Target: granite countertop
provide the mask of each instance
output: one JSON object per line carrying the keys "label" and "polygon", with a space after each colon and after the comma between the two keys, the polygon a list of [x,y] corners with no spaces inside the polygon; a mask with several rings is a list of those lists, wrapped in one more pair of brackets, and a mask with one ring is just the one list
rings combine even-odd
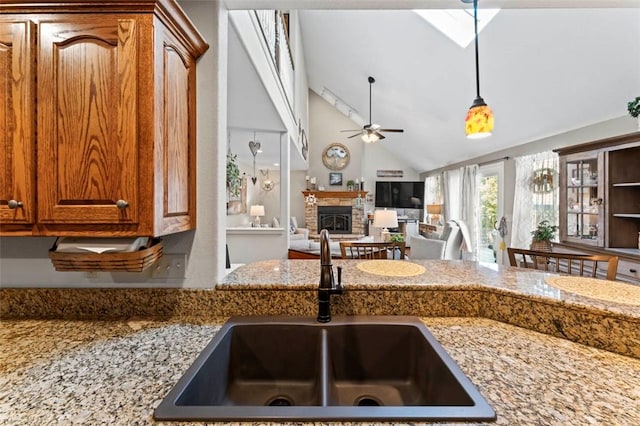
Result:
{"label": "granite countertop", "polygon": [[[333,315],[419,315],[497,412],[497,424],[640,424],[640,302],[633,293],[618,292],[615,285],[603,280],[600,294],[581,295],[552,286],[549,279],[559,275],[464,261],[413,261],[426,271],[411,277],[387,277],[363,272],[358,266],[361,261],[334,260],[334,266],[343,266],[344,294],[331,299]],[[143,289],[139,288],[41,289],[0,288],[0,424],[155,424],[151,416],[154,409],[228,317],[234,315],[316,315],[319,261],[297,260],[276,260],[253,263],[236,269],[212,289]]]}
{"label": "granite countertop", "polygon": [[[126,321],[12,320],[1,321],[0,335],[0,424],[40,425],[45,424],[89,424],[94,425],[169,424],[154,421],[151,413],[216,332],[224,317],[208,324],[189,324],[170,321],[130,320]],[[589,347],[521,328],[481,318],[423,318],[424,322],[496,411],[498,425],[531,424],[559,425],[574,424],[608,424],[631,425],[640,424],[640,360]],[[264,423],[241,423],[255,425]]]}
{"label": "granite countertop", "polygon": [[[347,290],[385,291],[397,289],[407,291],[445,289],[492,291],[498,293],[529,296],[533,298],[542,299],[611,312],[640,320],[640,297],[633,300],[608,301],[604,298],[586,297],[557,288],[547,282],[547,278],[561,276],[558,274],[481,262],[446,260],[409,261],[413,263],[425,266],[425,273],[416,276],[396,277],[376,275],[363,272],[357,268],[357,264],[366,261],[332,259],[334,269],[339,266],[343,267],[342,282]],[[243,265],[227,275],[224,281],[215,287],[220,290],[267,289],[307,290],[318,285],[320,269],[319,261],[299,260],[270,260]],[[611,287],[602,285],[602,294],[616,298]],[[600,280],[603,284],[608,281]]]}

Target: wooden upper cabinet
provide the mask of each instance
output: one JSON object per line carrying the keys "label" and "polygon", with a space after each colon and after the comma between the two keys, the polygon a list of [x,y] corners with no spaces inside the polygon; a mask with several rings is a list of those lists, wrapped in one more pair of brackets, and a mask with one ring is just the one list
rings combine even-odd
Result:
{"label": "wooden upper cabinet", "polygon": [[[30,65],[37,63],[37,94],[35,115],[25,120],[37,128],[37,163],[34,174],[37,182],[36,235],[79,236],[156,236],[193,229],[195,225],[195,151],[196,145],[195,62],[208,46],[175,3],[167,0],[135,0],[131,2],[105,2],[96,7],[89,2],[57,8],[60,3],[32,2],[19,9],[16,2],[10,2],[16,17],[30,19],[37,35]],[[7,223],[6,211],[9,183],[5,173],[0,179],[2,224]],[[17,41],[5,42],[5,33],[18,37],[12,29],[5,29],[4,17],[0,16],[1,47],[16,46]],[[17,55],[0,53],[0,61],[9,61]],[[2,235],[18,235],[2,227]],[[17,143],[4,137],[1,144]],[[9,81],[15,79],[3,72],[1,76]],[[25,13],[34,6],[38,13]],[[68,13],[72,7],[78,7],[77,13]],[[34,170],[33,164],[29,167],[13,167]],[[30,46],[23,40],[18,46]],[[13,156],[3,161],[13,162]]]}
{"label": "wooden upper cabinet", "polygon": [[32,235],[35,224],[35,133],[36,128],[35,115],[35,27],[32,21],[19,19],[0,22],[0,232],[10,232],[16,235]]}
{"label": "wooden upper cabinet", "polygon": [[[140,35],[137,28],[140,19],[97,15],[84,18],[81,23],[60,21],[40,22],[38,46],[38,222],[54,229],[57,225],[80,224],[118,224],[135,231],[140,219],[138,192],[141,183],[138,174],[138,154],[140,147],[138,136],[138,46]],[[151,234],[151,230],[142,228],[141,232]]]}

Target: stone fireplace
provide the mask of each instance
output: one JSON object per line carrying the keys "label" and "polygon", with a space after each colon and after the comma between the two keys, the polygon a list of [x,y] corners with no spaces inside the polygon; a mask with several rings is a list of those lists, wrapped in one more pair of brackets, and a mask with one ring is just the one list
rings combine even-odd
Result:
{"label": "stone fireplace", "polygon": [[[325,227],[329,225],[335,229],[329,231],[331,235],[340,235],[344,237],[360,237],[365,235],[365,216],[363,208],[367,191],[303,191],[304,198],[311,193],[316,196],[316,202],[313,206],[305,204],[305,227],[309,229],[311,236],[317,236],[322,228],[318,226],[323,219]],[[348,216],[350,216],[350,229],[347,229],[347,224]],[[359,194],[360,196],[360,207],[357,206],[357,200]],[[340,209],[325,209],[325,207],[340,207]],[[322,218],[319,216],[322,212]]]}
{"label": "stone fireplace", "polygon": [[332,234],[351,234],[352,224],[352,208],[349,206],[319,206],[317,209],[317,214],[318,216],[317,221],[319,229],[327,229]]}

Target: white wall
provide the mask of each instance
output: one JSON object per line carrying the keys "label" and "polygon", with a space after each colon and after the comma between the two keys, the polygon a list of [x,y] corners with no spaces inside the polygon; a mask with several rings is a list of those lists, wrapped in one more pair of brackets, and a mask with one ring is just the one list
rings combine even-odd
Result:
{"label": "white wall", "polygon": [[[609,120],[534,141],[463,162],[453,164],[447,167],[420,174],[422,178],[447,170],[457,169],[465,165],[478,164],[510,156],[509,160],[504,161],[504,215],[507,219],[510,227],[513,214],[513,204],[515,189],[515,157],[533,154],[568,146],[580,144],[637,131],[637,122],[628,116],[624,116]],[[482,143],[477,141],[470,140],[469,143]],[[509,246],[509,235],[505,243]]]}
{"label": "white wall", "polygon": [[[397,157],[394,153],[393,138],[400,137],[393,134],[387,135],[387,139],[370,144],[364,143],[359,136],[352,138],[347,137],[353,134],[340,130],[360,128],[356,124],[313,91],[309,91],[310,141],[310,157],[308,175],[315,176],[318,185],[323,185],[326,190],[346,190],[346,181],[365,178],[364,189],[372,194],[375,190],[375,180],[420,180],[419,173]],[[322,163],[322,154],[325,148],[332,143],[341,143],[349,149],[351,156],[351,160],[345,169],[338,171],[343,174],[343,186],[329,186],[329,175],[332,171]],[[386,170],[403,170],[404,174],[403,178],[376,178],[377,169]],[[304,176],[296,176],[304,187]],[[296,198],[296,194],[292,192],[291,199],[293,203]]]}

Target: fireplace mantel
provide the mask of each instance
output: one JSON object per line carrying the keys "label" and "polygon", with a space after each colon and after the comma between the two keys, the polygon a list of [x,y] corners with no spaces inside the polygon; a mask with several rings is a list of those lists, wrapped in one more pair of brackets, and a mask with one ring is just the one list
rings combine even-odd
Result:
{"label": "fireplace mantel", "polygon": [[305,197],[311,194],[315,195],[316,198],[357,198],[359,193],[361,199],[365,197],[368,191],[320,191],[314,190],[316,191],[302,191]]}
{"label": "fireplace mantel", "polygon": [[318,235],[318,206],[350,206],[352,214],[351,221],[351,232],[355,235],[364,235],[364,230],[365,219],[363,206],[367,191],[321,191],[313,190],[311,191],[302,191],[302,194],[306,197],[312,194],[315,196],[315,201],[312,205],[305,202],[305,227],[309,229],[311,235]]}

